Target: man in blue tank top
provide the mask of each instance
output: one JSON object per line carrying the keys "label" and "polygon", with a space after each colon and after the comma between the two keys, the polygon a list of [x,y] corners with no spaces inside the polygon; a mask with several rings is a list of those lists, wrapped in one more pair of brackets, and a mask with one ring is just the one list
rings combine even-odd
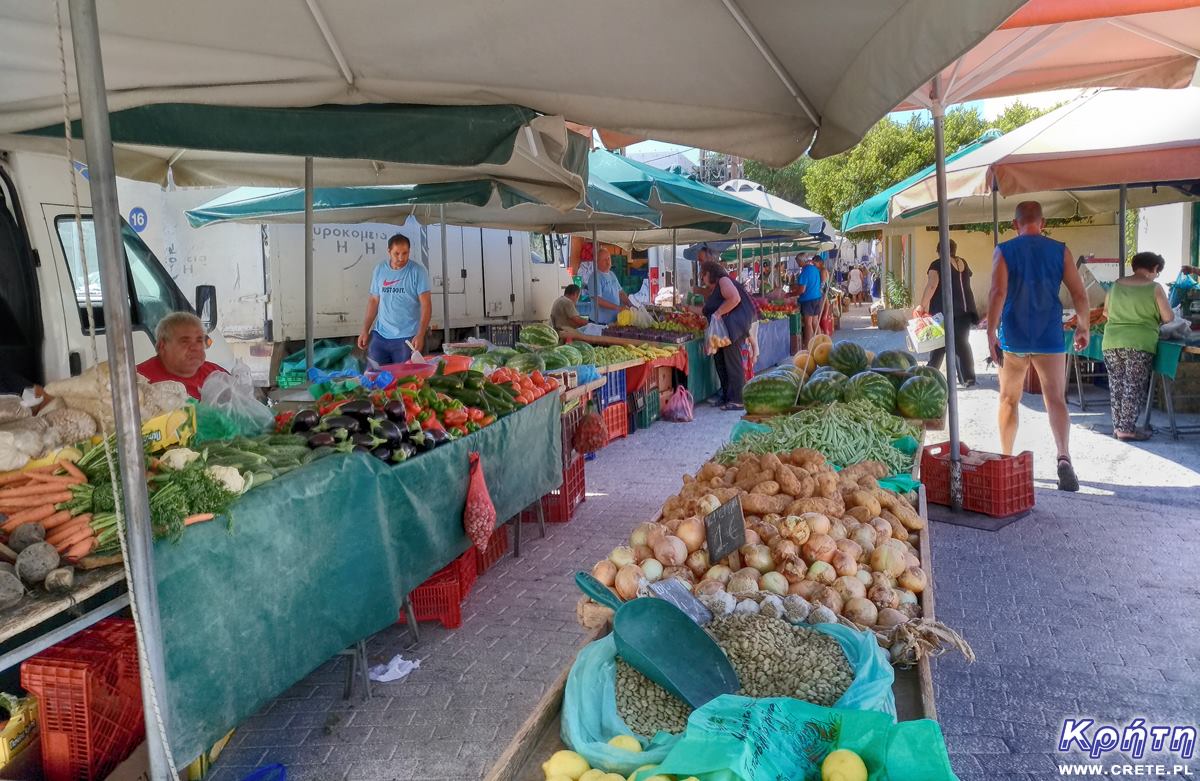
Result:
{"label": "man in blue tank top", "polygon": [[1057,450],[1058,488],[1065,491],[1078,491],[1079,485],[1069,454],[1070,421],[1066,403],[1066,365],[1063,342],[1062,307],[1059,296],[1060,288],[1065,283],[1076,311],[1081,314],[1074,341],[1077,351],[1086,347],[1089,339],[1088,317],[1089,306],[1086,289],[1069,250],[1061,243],[1043,235],[1044,220],[1040,203],[1026,200],[1017,206],[1013,224],[1018,236],[998,245],[994,252],[987,329],[990,355],[1000,367],[1000,402],[998,414],[1002,453],[1012,455],[1018,424],[1018,411],[1027,372],[1032,367],[1038,375]]}

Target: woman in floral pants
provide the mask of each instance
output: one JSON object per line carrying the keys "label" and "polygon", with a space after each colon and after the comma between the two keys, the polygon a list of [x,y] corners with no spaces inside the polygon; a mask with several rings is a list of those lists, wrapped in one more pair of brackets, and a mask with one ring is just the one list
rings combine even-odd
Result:
{"label": "woman in floral pants", "polygon": [[1136,431],[1136,421],[1145,402],[1161,324],[1172,321],[1173,315],[1165,290],[1154,281],[1164,266],[1164,259],[1155,253],[1141,252],[1131,259],[1132,275],[1118,280],[1109,291],[1105,305],[1107,320],[1105,327],[1103,352],[1109,380],[1114,436],[1124,441],[1142,441],[1149,438],[1149,433]]}

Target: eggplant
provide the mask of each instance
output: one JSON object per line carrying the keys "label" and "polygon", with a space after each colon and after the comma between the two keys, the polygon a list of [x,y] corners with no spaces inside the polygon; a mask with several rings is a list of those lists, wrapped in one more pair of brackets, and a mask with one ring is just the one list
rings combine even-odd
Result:
{"label": "eggplant", "polygon": [[411,441],[417,448],[421,452],[426,452],[431,451],[435,448],[437,443],[431,435],[431,431],[422,431],[421,433],[414,436]]}
{"label": "eggplant", "polygon": [[357,452],[369,454],[371,453],[372,448],[365,445],[356,445],[352,448],[352,452]]}
{"label": "eggplant", "polygon": [[388,402],[382,407],[382,411],[389,420],[397,424],[405,424],[407,421],[407,411],[402,401],[398,400],[393,400]]}
{"label": "eggplant", "polygon": [[319,413],[315,410],[311,409],[304,409],[297,412],[291,421],[291,431],[294,433],[305,433],[310,431],[318,426],[321,420]]}
{"label": "eggplant", "polygon": [[373,435],[365,433],[357,433],[351,435],[349,439],[356,446],[364,446],[369,448],[373,448],[380,444],[378,440]]}
{"label": "eggplant", "polygon": [[392,447],[387,444],[382,444],[370,450],[370,455],[382,461],[387,461],[391,458],[393,451]]}
{"label": "eggplant", "polygon": [[389,420],[382,420],[371,422],[371,431],[374,436],[384,438],[388,444],[394,446],[403,440],[403,431],[397,424]]}
{"label": "eggplant", "polygon": [[326,431],[334,431],[339,429],[349,434],[357,433],[362,430],[362,425],[358,419],[348,415],[333,414],[325,416],[322,420],[321,425]]}
{"label": "eggplant", "polygon": [[399,463],[415,456],[418,452],[417,447],[410,442],[401,442],[394,448],[390,459],[392,463]]}
{"label": "eggplant", "polygon": [[312,433],[308,438],[306,443],[309,447],[314,449],[324,447],[332,447],[337,443],[337,439],[332,433],[325,431]]}
{"label": "eggplant", "polygon": [[432,438],[435,446],[441,446],[451,441],[446,431],[439,428],[435,428],[426,432],[427,437]]}
{"label": "eggplant", "polygon": [[340,415],[350,416],[364,423],[375,410],[373,403],[367,399],[357,399],[344,403],[335,411]]}

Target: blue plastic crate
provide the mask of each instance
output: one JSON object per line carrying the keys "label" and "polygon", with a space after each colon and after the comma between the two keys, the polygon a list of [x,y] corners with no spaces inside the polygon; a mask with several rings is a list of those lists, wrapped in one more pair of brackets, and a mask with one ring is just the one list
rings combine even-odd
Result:
{"label": "blue plastic crate", "polygon": [[606,374],[606,383],[595,392],[594,398],[598,409],[603,409],[612,404],[626,401],[626,370],[622,369],[615,371],[611,371]]}

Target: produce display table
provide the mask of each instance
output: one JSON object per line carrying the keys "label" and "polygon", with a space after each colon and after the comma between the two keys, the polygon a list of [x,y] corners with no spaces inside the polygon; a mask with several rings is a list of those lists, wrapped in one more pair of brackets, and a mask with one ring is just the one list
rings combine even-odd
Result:
{"label": "produce display table", "polygon": [[469,547],[462,523],[468,483],[468,453],[479,452],[498,520],[502,523],[562,483],[560,395],[553,393],[473,434],[393,467],[362,455],[329,458],[255,489],[236,503],[231,514],[232,531],[217,522],[195,526],[178,545],[160,541],[155,550],[169,699],[172,752],[181,764],[193,760],[223,735],[338,652],[394,623],[407,594]]}
{"label": "produce display table", "polygon": [[791,357],[789,324],[787,318],[777,320],[764,320],[759,322],[757,339],[759,350],[759,356],[754,368],[755,373],[763,372],[772,368]]}
{"label": "produce display table", "polygon": [[633,367],[627,370],[627,392],[632,393],[643,388],[646,384],[648,378],[653,376],[652,369],[666,367],[679,370],[686,373],[688,368],[688,359],[686,351],[682,348],[669,358],[661,358],[646,362],[639,366]]}

